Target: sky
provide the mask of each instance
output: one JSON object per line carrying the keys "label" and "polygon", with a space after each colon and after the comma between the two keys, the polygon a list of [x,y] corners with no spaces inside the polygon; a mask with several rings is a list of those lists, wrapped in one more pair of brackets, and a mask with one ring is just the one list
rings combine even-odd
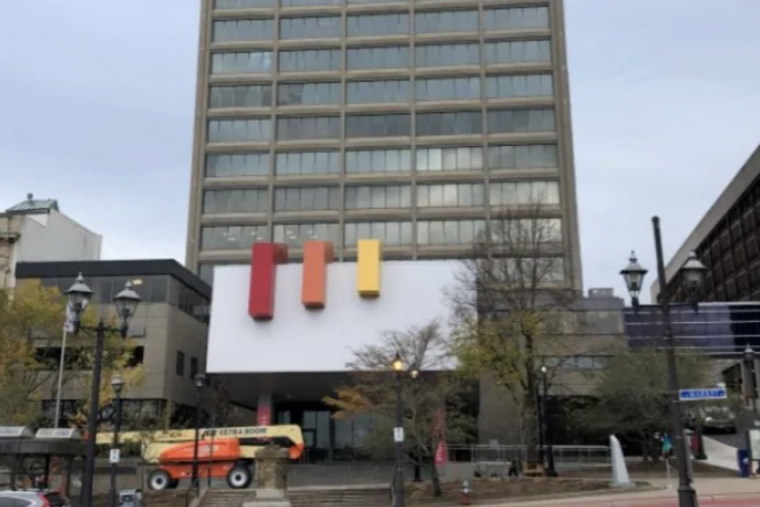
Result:
{"label": "sky", "polygon": [[[38,198],[58,198],[62,211],[104,236],[104,258],[174,258],[184,261],[195,94],[199,16],[198,0],[131,0],[127,2],[104,2],[100,0],[37,0],[3,3],[0,26],[0,208],[10,207],[31,192]],[[662,219],[666,257],[672,255],[760,142],[760,33],[755,28],[760,15],[760,0],[565,0],[575,157],[585,287],[613,287],[619,296],[626,292],[619,274],[633,248],[641,261],[654,274],[654,248],[650,218],[656,214]]]}

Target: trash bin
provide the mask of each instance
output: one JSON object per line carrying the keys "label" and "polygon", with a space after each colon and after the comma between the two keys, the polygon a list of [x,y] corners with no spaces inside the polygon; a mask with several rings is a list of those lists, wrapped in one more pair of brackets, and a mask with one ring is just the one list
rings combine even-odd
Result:
{"label": "trash bin", "polygon": [[739,476],[743,478],[749,478],[750,476],[751,465],[749,453],[748,449],[737,449],[737,461],[739,472]]}
{"label": "trash bin", "polygon": [[142,507],[142,494],[141,490],[137,489],[126,489],[124,490],[120,490],[118,494],[118,503],[120,507]]}

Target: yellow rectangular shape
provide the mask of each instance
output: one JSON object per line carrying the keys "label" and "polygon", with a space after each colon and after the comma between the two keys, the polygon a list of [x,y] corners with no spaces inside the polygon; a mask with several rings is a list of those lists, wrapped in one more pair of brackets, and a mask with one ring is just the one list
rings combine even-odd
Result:
{"label": "yellow rectangular shape", "polygon": [[381,251],[381,244],[379,240],[369,239],[366,239],[357,241],[357,290],[361,298],[370,298],[379,297],[380,293],[381,271],[380,273]]}

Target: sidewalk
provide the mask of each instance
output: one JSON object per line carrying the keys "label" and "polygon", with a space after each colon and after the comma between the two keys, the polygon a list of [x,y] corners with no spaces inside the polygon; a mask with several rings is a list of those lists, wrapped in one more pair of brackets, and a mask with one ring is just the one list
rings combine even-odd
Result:
{"label": "sidewalk", "polygon": [[[648,480],[652,485],[661,488],[653,491],[595,495],[562,499],[484,504],[483,507],[506,507],[510,506],[531,507],[551,507],[555,506],[574,507],[624,507],[628,505],[669,505],[671,500],[676,500],[677,481],[671,481],[671,487],[667,487],[668,483],[664,480]],[[751,501],[753,505],[760,505],[760,479],[724,478],[706,478],[696,480],[695,485],[700,501],[707,504],[740,505],[748,505],[738,500]],[[738,502],[723,503],[728,499],[736,499]]]}

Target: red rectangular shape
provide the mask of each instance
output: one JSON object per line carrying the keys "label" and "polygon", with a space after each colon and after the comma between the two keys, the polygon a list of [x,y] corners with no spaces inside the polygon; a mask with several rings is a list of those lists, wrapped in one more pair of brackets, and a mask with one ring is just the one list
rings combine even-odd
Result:
{"label": "red rectangular shape", "polygon": [[287,261],[287,249],[285,245],[274,243],[257,243],[252,246],[249,297],[249,315],[255,320],[271,320],[274,315],[274,306],[276,271],[276,266]]}

